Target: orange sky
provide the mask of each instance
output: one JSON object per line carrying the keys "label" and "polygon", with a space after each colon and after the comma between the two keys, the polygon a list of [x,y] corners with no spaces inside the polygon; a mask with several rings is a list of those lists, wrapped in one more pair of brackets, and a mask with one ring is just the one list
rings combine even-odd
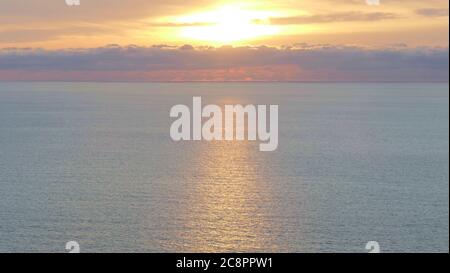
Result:
{"label": "orange sky", "polygon": [[78,47],[96,47],[108,44],[121,44],[151,45],[160,44],[181,45],[186,44],[216,46],[227,44],[236,46],[243,45],[261,45],[278,46],[298,43],[345,44],[368,46],[382,46],[401,43],[411,46],[439,46],[448,47],[448,0],[381,0],[380,5],[368,5],[365,0],[316,0],[312,1],[290,0],[263,1],[259,0],[234,1],[178,0],[81,0],[81,6],[67,6],[64,0],[1,0],[0,5],[0,48],[13,47],[69,48]]}
{"label": "orange sky", "polygon": [[242,0],[126,0],[81,0],[80,6],[67,6],[64,0],[0,0],[0,81],[42,80],[61,81],[448,81],[449,2],[445,0],[378,0],[362,0]]}

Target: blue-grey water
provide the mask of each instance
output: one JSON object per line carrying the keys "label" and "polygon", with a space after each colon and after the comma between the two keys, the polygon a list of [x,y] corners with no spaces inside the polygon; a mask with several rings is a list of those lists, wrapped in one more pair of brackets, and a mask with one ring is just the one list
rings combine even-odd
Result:
{"label": "blue-grey water", "polygon": [[[83,252],[364,252],[367,241],[378,241],[382,252],[449,252],[449,84],[359,84],[241,83],[0,83],[0,252],[65,252],[66,241],[78,241]],[[204,104],[279,104],[279,146],[275,152],[259,152],[258,142],[173,142],[168,132],[172,122],[168,111],[175,104],[192,104],[192,96],[202,96]]]}

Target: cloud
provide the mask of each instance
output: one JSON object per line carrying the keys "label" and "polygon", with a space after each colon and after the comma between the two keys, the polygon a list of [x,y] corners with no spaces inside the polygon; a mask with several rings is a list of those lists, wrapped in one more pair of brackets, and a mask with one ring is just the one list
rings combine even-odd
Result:
{"label": "cloud", "polygon": [[44,41],[53,40],[65,36],[77,36],[81,34],[83,36],[96,36],[105,32],[107,32],[111,35],[112,34],[120,34],[123,32],[121,30],[115,29],[105,26],[91,26],[69,25],[62,25],[57,27],[49,28],[41,28],[43,29],[35,28],[24,29],[4,30],[0,30],[0,43],[16,43],[29,42]]}
{"label": "cloud", "polygon": [[423,16],[430,17],[448,17],[449,15],[449,10],[447,9],[426,8],[425,8],[424,9],[420,9],[416,10],[416,13]]}
{"label": "cloud", "polygon": [[51,80],[148,81],[246,80],[261,81],[448,81],[449,59],[448,48],[410,48],[403,46],[374,49],[351,46],[297,44],[281,48],[263,46],[257,47],[195,47],[187,45],[181,47],[161,46],[153,46],[149,47],[109,45],[104,47],[85,49],[52,50],[9,48],[0,50],[0,80]]}
{"label": "cloud", "polygon": [[153,23],[144,24],[141,26],[154,27],[187,27],[206,26],[210,26],[215,25],[218,23],[208,22],[202,22],[184,23],[178,23],[166,22],[162,22],[160,23],[157,22]]}
{"label": "cloud", "polygon": [[176,0],[155,0],[151,1],[145,0],[131,0],[127,1],[119,0],[107,0],[81,1],[81,5],[75,7],[66,5],[65,0],[2,0],[0,3],[0,23],[11,24],[15,23],[40,22],[77,22],[81,21],[88,22],[106,22],[116,20],[137,19],[178,13],[182,11],[196,6],[199,7],[211,5],[211,1],[205,0],[186,0],[182,1]]}
{"label": "cloud", "polygon": [[194,50],[195,48],[191,45],[185,44],[187,45],[184,45],[178,48],[181,50]]}
{"label": "cloud", "polygon": [[[306,16],[282,17],[270,18],[269,20],[271,24],[276,25],[284,25],[307,24],[333,23],[340,22],[345,22],[366,21],[370,22],[375,21],[387,20],[392,19],[397,19],[401,17],[393,13],[377,12],[365,12],[353,11],[351,12],[345,12],[325,14],[321,14]],[[258,23],[264,23],[261,21],[255,21]]]}

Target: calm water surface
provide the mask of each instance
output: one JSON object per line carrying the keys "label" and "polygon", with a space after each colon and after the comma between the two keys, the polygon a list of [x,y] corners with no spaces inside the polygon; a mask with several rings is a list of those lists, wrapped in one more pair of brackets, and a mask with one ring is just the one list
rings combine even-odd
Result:
{"label": "calm water surface", "polygon": [[[65,242],[73,240],[79,241],[82,252],[286,252],[365,252],[365,244],[372,240],[378,241],[385,252],[449,252],[449,84],[303,84],[185,83],[181,84],[71,83],[0,83],[0,252],[64,252]],[[176,104],[191,104],[194,95],[202,96],[204,104],[279,104],[280,134],[278,149],[274,152],[259,152],[258,142],[173,142],[169,135],[170,124],[169,109]]]}

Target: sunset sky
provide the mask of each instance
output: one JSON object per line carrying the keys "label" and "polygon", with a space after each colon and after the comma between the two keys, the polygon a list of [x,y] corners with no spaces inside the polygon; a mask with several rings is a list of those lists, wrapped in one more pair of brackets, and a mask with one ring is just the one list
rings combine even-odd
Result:
{"label": "sunset sky", "polygon": [[186,80],[383,80],[391,81],[404,80],[448,81],[448,33],[449,29],[448,0],[381,0],[379,5],[370,5],[364,0],[316,0],[312,1],[292,0],[263,1],[259,0],[234,1],[177,0],[81,0],[81,6],[67,6],[64,0],[1,0],[0,5],[0,80],[161,80],[165,81]]}

